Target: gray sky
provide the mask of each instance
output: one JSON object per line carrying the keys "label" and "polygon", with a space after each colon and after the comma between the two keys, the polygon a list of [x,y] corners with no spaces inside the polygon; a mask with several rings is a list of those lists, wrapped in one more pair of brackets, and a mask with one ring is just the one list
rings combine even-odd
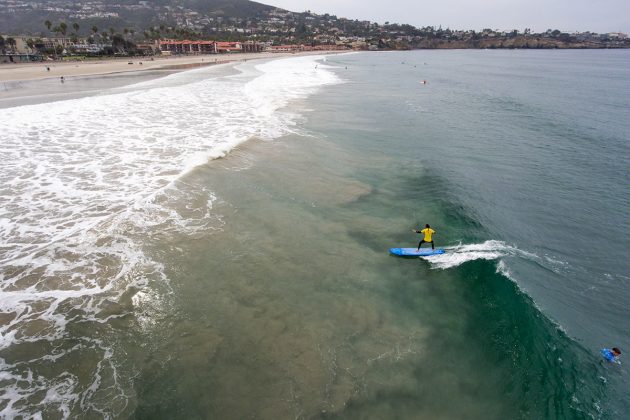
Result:
{"label": "gray sky", "polygon": [[455,29],[481,29],[486,28],[508,30],[530,28],[537,33],[549,29],[559,29],[563,31],[591,31],[600,33],[618,31],[630,33],[630,0],[478,0],[474,1],[458,0],[397,0],[393,1],[371,0],[258,0],[256,1],[297,12],[309,11],[320,14],[327,13],[352,19],[367,20],[378,22],[407,23],[416,26],[440,26]]}

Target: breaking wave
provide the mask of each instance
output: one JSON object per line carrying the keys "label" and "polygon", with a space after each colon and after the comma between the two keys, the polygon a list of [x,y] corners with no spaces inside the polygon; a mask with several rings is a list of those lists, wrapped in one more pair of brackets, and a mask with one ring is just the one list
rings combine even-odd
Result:
{"label": "breaking wave", "polygon": [[[0,200],[0,377],[3,383],[0,393],[1,417],[61,415],[65,418],[74,414],[116,416],[126,408],[131,379],[118,372],[115,351],[108,339],[108,320],[163,307],[169,288],[163,265],[146,249],[150,243],[165,236],[191,237],[209,234],[223,225],[222,217],[212,209],[220,199],[206,188],[190,190],[182,180],[183,174],[224,154],[253,137],[269,140],[294,131],[298,115],[282,109],[296,99],[307,97],[322,86],[340,82],[323,64],[315,68],[318,55],[241,65],[237,75],[216,77],[210,67],[170,76],[165,88],[159,80],[138,84],[137,89],[72,100],[4,109],[0,116],[3,133]],[[87,361],[80,369],[66,361],[80,357]],[[130,305],[120,303],[130,295]]]}

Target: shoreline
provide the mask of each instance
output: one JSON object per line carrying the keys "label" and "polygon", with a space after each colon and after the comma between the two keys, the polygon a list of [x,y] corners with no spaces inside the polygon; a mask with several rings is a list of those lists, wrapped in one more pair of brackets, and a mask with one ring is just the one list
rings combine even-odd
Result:
{"label": "shoreline", "polygon": [[[311,55],[325,55],[338,54],[338,51],[319,51],[317,52],[283,53],[249,53],[229,55],[202,55],[166,58],[145,62],[139,66],[139,61],[114,59],[95,62],[67,63],[59,63],[48,72],[45,63],[29,63],[18,65],[0,65],[0,109],[18,106],[39,104],[78,98],[98,93],[105,89],[118,88],[163,77],[176,73],[203,67],[228,65],[251,60],[266,60]],[[62,75],[64,77],[63,82],[59,82]],[[133,61],[133,66],[126,63]]]}
{"label": "shoreline", "polygon": [[318,51],[316,52],[281,53],[264,53],[212,54],[188,56],[154,57],[139,57],[119,59],[110,59],[74,62],[47,62],[8,64],[0,64],[0,83],[7,82],[21,82],[51,79],[56,79],[79,76],[94,76],[99,75],[106,76],[124,73],[141,72],[152,70],[170,70],[175,71],[188,69],[193,67],[219,64],[256,59],[264,59],[295,56],[314,55],[326,55],[338,53],[340,51]]}

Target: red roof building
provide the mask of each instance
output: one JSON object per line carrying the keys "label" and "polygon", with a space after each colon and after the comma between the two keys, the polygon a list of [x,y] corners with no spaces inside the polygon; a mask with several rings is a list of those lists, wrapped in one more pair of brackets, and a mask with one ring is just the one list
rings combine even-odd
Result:
{"label": "red roof building", "polygon": [[225,53],[242,52],[242,46],[240,42],[217,42],[215,43],[217,52],[221,53]]}

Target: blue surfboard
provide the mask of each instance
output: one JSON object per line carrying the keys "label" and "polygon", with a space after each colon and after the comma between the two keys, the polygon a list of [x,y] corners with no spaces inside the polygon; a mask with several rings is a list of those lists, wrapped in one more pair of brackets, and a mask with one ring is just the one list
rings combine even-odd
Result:
{"label": "blue surfboard", "polygon": [[399,256],[428,256],[442,254],[445,252],[443,249],[437,249],[433,250],[429,248],[421,248],[418,252],[417,248],[391,248],[389,251],[391,254]]}

